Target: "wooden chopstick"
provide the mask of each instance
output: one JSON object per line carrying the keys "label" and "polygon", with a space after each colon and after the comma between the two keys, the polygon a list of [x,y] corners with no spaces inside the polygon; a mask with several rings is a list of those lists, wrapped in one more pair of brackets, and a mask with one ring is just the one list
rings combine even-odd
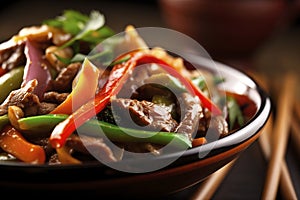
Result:
{"label": "wooden chopstick", "polygon": [[[213,174],[203,182],[192,197],[191,200],[210,199],[213,195],[236,161],[236,159],[225,166]],[[287,199],[297,199],[296,193],[294,189],[288,169],[286,162],[283,159],[279,169],[281,171],[273,170],[274,166],[270,164],[269,174],[277,173],[279,175],[276,179],[280,178],[280,184],[281,190],[286,200]],[[264,132],[259,140],[263,151],[266,158],[273,157],[273,163],[277,163],[275,157],[274,153],[272,154],[271,148],[270,135],[272,131],[273,121],[272,116],[264,128]],[[269,182],[266,182],[265,192],[264,194],[265,199],[269,197],[271,189],[274,191],[271,193],[274,199],[277,192],[278,182],[276,187],[271,187],[271,183],[269,179]],[[257,74],[250,73],[258,78],[259,84],[263,86],[267,91],[268,87],[262,76],[258,76]],[[285,88],[291,85],[294,87],[295,78],[294,80],[294,76]],[[284,125],[280,125],[281,129],[287,130]],[[300,105],[299,107],[298,113],[300,117]],[[286,102],[288,98],[280,101]],[[284,109],[285,113],[289,107]],[[285,147],[286,143],[283,147],[284,152]],[[286,96],[291,96],[291,93]],[[277,142],[277,140],[274,141]]]}
{"label": "wooden chopstick", "polygon": [[298,120],[300,121],[300,104],[297,100],[295,103],[295,107],[294,105],[295,109],[296,112],[295,113]]}
{"label": "wooden chopstick", "polygon": [[[280,186],[281,192],[284,197],[284,199],[297,199],[297,197],[289,171],[286,163],[284,159],[282,162],[280,178]],[[258,140],[265,158],[267,160],[269,160],[271,153],[272,149],[271,140],[272,137],[271,134],[273,131],[273,116],[271,115],[263,130],[261,135]],[[256,80],[260,83],[258,84],[263,87],[267,92],[270,92],[270,88],[266,77],[264,77],[261,73],[260,75],[252,74]],[[300,139],[299,141],[299,148],[300,146]]]}
{"label": "wooden chopstick", "polygon": [[196,200],[211,199],[215,192],[234,164],[237,158],[235,159],[220,169],[211,175],[204,181],[202,182],[200,186],[194,194],[191,199],[192,200]]}
{"label": "wooden chopstick", "polygon": [[296,83],[296,77],[291,73],[287,73],[283,80],[283,86],[280,92],[277,104],[277,113],[274,126],[273,141],[274,146],[273,146],[269,161],[265,183],[264,188],[262,195],[262,200],[276,199],[276,197],[281,171],[282,161],[284,158],[289,132],[289,128],[291,120],[292,112],[292,108],[293,104],[295,87]]}
{"label": "wooden chopstick", "polygon": [[[282,163],[280,175],[280,187],[282,195],[284,195],[284,199],[297,199],[297,195],[295,191],[287,165],[285,161],[283,159]],[[267,161],[270,157],[272,149],[270,139],[270,133],[272,133],[272,129],[273,125],[272,120],[272,116],[267,123],[259,139],[259,142],[263,153]]]}
{"label": "wooden chopstick", "polygon": [[294,146],[297,150],[298,155],[300,155],[300,128],[299,123],[294,117],[292,120],[291,127],[292,131],[291,129],[291,135],[292,141],[294,144]]}

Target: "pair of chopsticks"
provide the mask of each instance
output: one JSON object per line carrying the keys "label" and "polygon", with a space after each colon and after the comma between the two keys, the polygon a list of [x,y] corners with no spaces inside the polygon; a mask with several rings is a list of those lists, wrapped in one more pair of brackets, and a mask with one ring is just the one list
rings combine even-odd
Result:
{"label": "pair of chopsticks", "polygon": [[[271,116],[265,126],[259,140],[260,145],[263,153],[268,162],[267,174],[266,176],[265,183],[262,195],[262,199],[276,199],[277,192],[279,185],[283,196],[286,199],[296,200],[297,196],[289,172],[287,165],[284,158],[285,153],[290,130],[292,130],[291,136],[296,143],[300,154],[300,130],[299,126],[300,116],[300,105],[293,101],[295,99],[296,79],[295,75],[291,73],[287,73],[284,77],[280,95],[278,97],[276,109],[276,117]],[[235,159],[213,174],[202,183],[192,197],[192,199],[202,200],[203,199],[211,199],[217,189],[236,161]],[[270,92],[266,78],[261,75],[249,72],[264,89]],[[297,115],[297,118],[292,118],[293,114],[293,108],[294,104]]]}
{"label": "pair of chopsticks", "polygon": [[[282,80],[282,88],[276,93],[280,95],[277,97],[276,108],[276,115],[275,120],[271,117],[266,127],[259,140],[265,157],[269,159],[268,165],[264,188],[263,190],[262,197],[263,200],[276,199],[277,192],[279,185],[285,199],[297,200],[297,196],[289,173],[287,165],[285,161],[285,156],[291,125],[293,114],[293,109],[296,104],[295,98],[297,79],[293,73],[286,73]],[[265,83],[264,85],[266,88],[267,86]]]}

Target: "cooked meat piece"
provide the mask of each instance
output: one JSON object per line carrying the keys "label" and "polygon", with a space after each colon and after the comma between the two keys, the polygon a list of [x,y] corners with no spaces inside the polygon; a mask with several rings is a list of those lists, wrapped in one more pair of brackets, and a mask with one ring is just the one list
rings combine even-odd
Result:
{"label": "cooked meat piece", "polygon": [[127,142],[129,143],[122,143],[118,144],[117,142],[117,145],[126,150],[123,156],[127,157],[130,156],[125,153],[127,153],[126,151],[130,152],[139,153],[149,153],[149,152],[153,154],[154,155],[160,155],[161,153],[161,151],[162,145],[160,145],[148,143],[143,142],[133,143]]}
{"label": "cooked meat piece", "polygon": [[14,105],[20,107],[24,112],[25,116],[34,115],[38,112],[38,108],[40,104],[40,102],[38,96],[32,93],[37,85],[37,81],[38,80],[34,79],[32,80],[27,82],[24,86],[17,90],[12,91],[6,99],[0,106],[0,115],[3,115],[7,113],[8,109],[9,106]]}
{"label": "cooked meat piece", "polygon": [[59,104],[63,102],[67,97],[70,94],[68,93],[64,93],[50,92],[46,92],[44,95],[44,101],[50,103]]}
{"label": "cooked meat piece", "polygon": [[112,150],[106,145],[102,138],[99,138],[82,135],[80,137],[76,135],[72,135],[72,136],[68,138],[66,145],[71,148],[75,151],[86,154],[92,154],[97,160],[97,158],[102,160],[100,161],[112,162],[117,161],[117,160],[113,154]]}
{"label": "cooked meat piece", "polygon": [[162,70],[158,65],[154,64],[144,64],[143,67],[139,67],[135,68],[131,75],[126,82],[122,87],[122,88],[118,95],[119,98],[129,98],[141,100],[151,100],[154,94],[164,94],[168,91],[167,90],[151,86],[151,84],[145,84],[147,79],[152,75],[158,73],[162,72]]}
{"label": "cooked meat piece", "polygon": [[[133,73],[124,84],[122,87],[122,88],[118,94],[118,97],[123,98],[134,98],[138,97],[137,89],[142,86],[144,85],[144,80],[150,77],[147,69],[145,66],[142,71],[140,68],[136,68],[133,72]],[[129,95],[131,96],[128,96]]]}
{"label": "cooked meat piece", "polygon": [[113,106],[113,113],[118,115],[121,120],[118,125],[124,126],[128,126],[128,119],[128,114],[127,116],[128,110],[133,121],[140,126],[142,126],[144,129],[146,125],[150,130],[157,131],[165,131],[170,132],[174,131],[178,124],[172,117],[168,109],[160,105],[151,102],[145,101],[141,101],[129,99],[116,98],[111,101],[111,105]]}
{"label": "cooked meat piece", "polygon": [[24,48],[25,44],[24,42],[20,43],[16,43],[11,40],[1,44],[0,47],[0,65],[3,69],[10,70],[15,67],[25,64],[26,60],[24,52]]}
{"label": "cooked meat piece", "polygon": [[178,100],[179,102],[181,113],[181,121],[177,127],[175,131],[175,132],[185,134],[192,140],[192,138],[196,133],[198,128],[199,122],[200,119],[204,118],[203,110],[200,104],[200,103],[199,99],[192,96],[188,93],[182,93]]}
{"label": "cooked meat piece", "polygon": [[198,130],[197,133],[197,137],[205,137],[207,130],[209,126],[209,124],[211,117],[211,112],[206,108],[202,108],[203,110],[204,117],[201,117],[199,120]]}
{"label": "cooked meat piece", "polygon": [[227,122],[223,116],[214,116],[212,117],[210,122],[212,123],[211,126],[216,131],[219,133],[220,138],[227,136],[229,133],[228,127],[228,123]]}
{"label": "cooked meat piece", "polygon": [[38,110],[38,114],[41,115],[47,114],[49,113],[56,108],[57,104],[42,102],[41,102]]}
{"label": "cooked meat piece", "polygon": [[78,72],[80,67],[81,67],[81,63],[77,62],[79,63],[73,63],[62,69],[56,78],[52,83],[52,85],[51,90],[59,92],[70,92],[72,88],[72,82]]}
{"label": "cooked meat piece", "polygon": [[213,116],[209,110],[205,108],[204,111],[204,118],[200,119],[199,121],[199,125],[198,130],[197,137],[207,137],[205,138],[209,141],[214,141],[229,134],[228,124],[226,120],[223,116]]}

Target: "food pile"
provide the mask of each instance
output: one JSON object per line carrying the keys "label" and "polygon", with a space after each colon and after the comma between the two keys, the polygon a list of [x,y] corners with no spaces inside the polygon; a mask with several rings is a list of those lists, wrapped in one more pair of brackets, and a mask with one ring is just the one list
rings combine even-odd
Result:
{"label": "food pile", "polygon": [[[131,24],[125,27],[125,35],[103,45],[101,43],[115,35],[114,31],[106,25],[104,16],[99,11],[93,11],[88,15],[72,10],[66,10],[61,16],[47,20],[38,26],[24,27],[15,35],[0,45],[0,162],[14,161],[35,164],[78,164],[97,160],[87,149],[92,149],[106,162],[117,162],[130,157],[127,152],[145,153],[149,152],[156,156],[164,154],[164,147],[172,142],[172,148],[176,151],[189,149],[210,142],[206,135],[209,128],[217,138],[225,137],[246,123],[250,115],[245,115],[245,110],[251,103],[236,95],[229,95],[219,90],[218,100],[211,99],[207,84],[213,85],[218,92],[218,85],[225,80],[208,72],[187,68],[185,59],[170,54],[160,47],[150,48]],[[96,49],[96,53],[90,53]]]}

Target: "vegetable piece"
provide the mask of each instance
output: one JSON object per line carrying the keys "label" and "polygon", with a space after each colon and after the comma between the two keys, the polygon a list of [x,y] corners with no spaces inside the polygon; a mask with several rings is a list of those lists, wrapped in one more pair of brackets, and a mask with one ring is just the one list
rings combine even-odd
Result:
{"label": "vegetable piece", "polygon": [[42,50],[37,47],[35,43],[29,40],[26,40],[25,51],[26,58],[27,60],[24,71],[23,81],[22,85],[24,85],[28,82],[34,79],[38,80],[38,84],[34,91],[34,92],[39,98],[41,100],[43,99],[43,95],[47,88],[49,83],[51,80],[51,74],[49,70],[48,64],[43,58],[43,54]]}
{"label": "vegetable piece", "polygon": [[2,76],[0,78],[0,103],[2,103],[6,98],[9,94],[10,92],[16,89],[20,88],[24,71],[24,67],[22,66],[13,69]]}
{"label": "vegetable piece", "polygon": [[160,65],[169,73],[176,78],[178,78],[183,85],[190,91],[195,93],[195,94],[200,100],[202,105],[207,108],[213,113],[216,115],[220,115],[223,113],[222,112],[218,106],[214,104],[214,102],[203,94],[203,92],[193,83],[191,79],[183,77],[180,73],[179,74],[175,68],[166,63],[166,62],[151,55],[145,54],[145,56],[141,57],[140,61],[139,59],[139,64],[152,63],[162,64]]}
{"label": "vegetable piece", "polygon": [[44,150],[41,146],[30,143],[21,135],[21,133],[16,130],[16,129],[9,125],[8,125],[1,131],[0,136],[0,147],[5,151],[11,154],[20,160],[27,163],[37,164],[41,164],[45,163],[46,156]]}
{"label": "vegetable piece", "polygon": [[198,87],[203,91],[205,88],[206,90],[207,85],[206,87],[206,82],[204,77],[203,76],[199,76],[197,77],[192,79],[193,84],[194,84]]}
{"label": "vegetable piece", "polygon": [[[183,134],[174,133],[170,132],[156,132],[137,130],[123,127],[121,128],[115,125],[105,122],[93,119],[91,119],[82,125],[79,129],[84,130],[88,135],[95,136],[100,136],[104,133],[110,140],[117,142],[148,142],[158,144],[165,145],[174,140],[174,144],[178,147],[183,148],[191,147],[191,142],[187,136]],[[32,134],[38,133],[40,129],[50,131],[59,123],[65,120],[69,116],[65,115],[56,115],[48,114],[38,116],[26,117],[19,120],[19,127],[24,131],[29,132]],[[99,132],[99,130],[103,130],[103,133]],[[136,135],[138,137],[133,137],[132,135]]]}
{"label": "vegetable piece", "polygon": [[8,123],[9,125],[9,120],[8,115],[3,115],[1,116],[0,117],[0,132]]}
{"label": "vegetable piece", "polygon": [[46,115],[41,115],[26,117],[22,118],[18,120],[19,128],[22,132],[29,133],[32,137],[32,135],[36,135],[42,132],[43,133],[48,133],[50,134],[53,129],[56,125],[64,120],[68,117],[68,115],[54,114],[48,114]]}
{"label": "vegetable piece", "polygon": [[61,148],[57,148],[56,150],[58,157],[59,161],[63,164],[81,164],[81,161],[71,156],[70,151],[70,149],[68,147],[64,146]]}
{"label": "vegetable piece", "polygon": [[[89,134],[97,135],[102,134],[99,130],[99,126],[104,133],[111,141],[120,142],[146,142],[163,145],[167,145],[169,142],[173,141],[175,146],[182,148],[187,148],[192,146],[190,141],[188,137],[184,134],[168,132],[155,132],[139,130],[121,127],[121,128],[115,125],[101,121],[95,120],[90,120],[78,129],[82,129]],[[138,137],[133,137],[133,135],[136,136]]]}
{"label": "vegetable piece", "polygon": [[50,141],[51,145],[55,148],[59,148],[63,146],[67,138],[71,135],[74,130],[81,125],[86,121],[105,108],[105,107],[109,102],[111,97],[117,93],[120,89],[120,85],[126,80],[129,74],[133,69],[136,65],[137,61],[136,60],[143,54],[136,54],[136,55],[124,63],[119,64],[114,66],[108,78],[108,80],[102,88],[96,95],[94,99],[81,106],[80,108],[74,112],[65,120],[56,126],[53,131],[50,137]]}
{"label": "vegetable piece", "polygon": [[180,75],[173,67],[168,65],[164,61],[153,56],[142,52],[137,52],[126,62],[121,64],[115,65],[111,71],[107,81],[101,90],[99,91],[94,100],[90,101],[83,105],[66,119],[55,127],[50,137],[50,142],[53,147],[56,148],[63,146],[66,140],[72,133],[74,131],[86,121],[96,114],[100,112],[109,102],[111,97],[118,93],[121,88],[122,84],[126,81],[129,75],[136,66],[148,63],[155,63],[160,64],[173,76],[179,79],[184,86],[191,92],[195,92],[205,107],[206,107],[217,114],[221,114],[222,113],[218,107],[209,99],[201,93],[200,89],[195,86],[192,81]]}
{"label": "vegetable piece", "polygon": [[190,82],[191,86],[192,87],[194,92],[195,92],[196,96],[198,96],[201,101],[201,103],[204,107],[209,109],[213,114],[218,115],[222,115],[222,112],[219,107],[215,104],[213,102],[210,98],[206,97],[203,93],[198,87],[193,84],[191,80],[187,80]]}
{"label": "vegetable piece", "polygon": [[68,62],[66,63],[60,60],[69,60],[71,59],[73,55],[73,51],[71,47],[68,47],[63,49],[59,49],[59,47],[55,46],[49,46],[45,51],[45,57],[51,65],[57,69],[57,71],[59,71],[64,68],[70,63]]}
{"label": "vegetable piece", "polygon": [[201,138],[197,138],[193,139],[192,143],[192,147],[195,147],[200,146],[207,143],[207,141],[205,137],[199,137]]}
{"label": "vegetable piece", "polygon": [[[84,16],[80,16],[81,18],[81,20],[75,17],[74,12],[77,16],[81,13],[77,13],[73,11],[70,12],[74,13],[68,17],[59,19],[67,19],[64,23],[63,28],[66,32],[71,32],[70,30],[66,30],[68,28],[73,28],[72,26],[74,26],[76,22],[78,27],[80,31],[78,33],[78,30],[73,32],[73,34],[76,33],[76,35],[70,40],[61,46],[60,47],[60,48],[64,48],[72,45],[75,41],[79,40],[83,40],[85,36],[86,36],[92,32],[93,31],[95,31],[101,28],[105,24],[105,20],[103,15],[97,11],[92,11],[87,21],[82,19],[82,17],[86,18]],[[70,22],[71,20],[73,23],[73,25],[72,24],[67,22],[68,18]],[[83,24],[82,24],[82,22],[86,22]],[[81,29],[82,26],[83,25],[83,29],[82,27]],[[67,14],[69,13],[64,13]]]}
{"label": "vegetable piece", "polygon": [[173,90],[171,91],[181,92],[185,92],[186,90],[186,89],[176,77],[175,79],[175,77],[165,73],[158,73],[160,74],[155,74],[151,76],[145,80],[145,83],[163,83],[163,86],[167,88]]}
{"label": "vegetable piece", "polygon": [[66,32],[71,34],[74,35],[78,34],[81,30],[83,25],[87,22],[89,18],[85,15],[80,13],[80,12],[73,10],[65,10],[61,16],[57,16],[56,18],[52,19],[45,20],[43,23],[49,26],[54,27],[61,29]]}
{"label": "vegetable piece", "polygon": [[19,125],[18,120],[23,117],[24,117],[24,113],[23,113],[22,109],[16,106],[9,106],[8,109],[8,116],[10,123],[14,128],[19,129]]}
{"label": "vegetable piece", "polygon": [[233,97],[229,96],[227,96],[228,113],[229,121],[229,129],[232,130],[233,130],[236,123],[238,123],[239,126],[241,126],[243,125],[245,120],[244,119],[243,115],[238,103],[237,102]]}
{"label": "vegetable piece", "polygon": [[[87,58],[83,63],[82,67],[78,74],[77,79],[78,80],[75,86],[72,91],[65,100],[52,111],[50,112],[53,114],[70,114],[95,96],[98,84],[98,80],[100,72],[99,71]],[[76,99],[76,101],[73,100]]]}

